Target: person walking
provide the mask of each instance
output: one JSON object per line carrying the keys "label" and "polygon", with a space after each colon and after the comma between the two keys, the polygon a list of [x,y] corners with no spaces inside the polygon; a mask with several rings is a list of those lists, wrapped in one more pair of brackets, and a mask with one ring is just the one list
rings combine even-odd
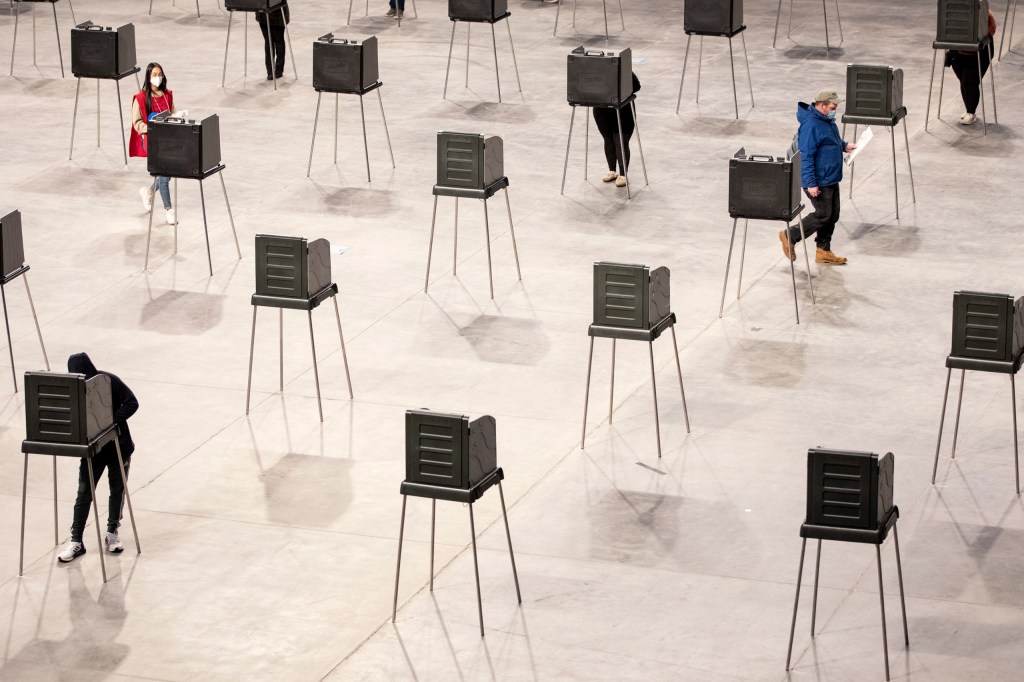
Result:
{"label": "person walking", "polygon": [[[147,66],[143,88],[134,96],[132,106],[132,128],[129,141],[129,156],[146,158],[148,154],[148,121],[161,112],[174,112],[173,92],[168,88],[167,78],[160,64],[154,62]],[[155,192],[159,191],[166,215],[166,224],[175,224],[175,215],[170,195],[169,184],[170,178],[166,176],[154,176],[153,183],[139,190],[144,208],[147,212],[151,211]]]}

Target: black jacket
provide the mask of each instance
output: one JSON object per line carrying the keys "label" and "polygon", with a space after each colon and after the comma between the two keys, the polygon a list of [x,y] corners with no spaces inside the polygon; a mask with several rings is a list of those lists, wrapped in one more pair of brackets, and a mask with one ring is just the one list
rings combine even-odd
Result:
{"label": "black jacket", "polygon": [[[113,414],[114,419],[119,428],[119,441],[123,457],[129,457],[134,451],[134,444],[131,437],[127,421],[140,407],[136,397],[129,387],[117,376],[108,372],[102,372],[97,369],[87,354],[83,352],[71,355],[68,360],[68,372],[86,375],[86,379],[102,374],[110,377]],[[103,448],[104,452],[109,448],[113,451],[113,444],[109,443]]]}

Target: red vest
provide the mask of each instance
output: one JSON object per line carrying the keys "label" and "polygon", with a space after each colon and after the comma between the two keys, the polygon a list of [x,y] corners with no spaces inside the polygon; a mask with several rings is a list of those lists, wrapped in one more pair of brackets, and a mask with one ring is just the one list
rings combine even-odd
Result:
{"label": "red vest", "polygon": [[[132,124],[128,148],[130,157],[147,157],[147,136],[139,134]],[[166,111],[173,111],[173,93],[168,89],[163,97],[153,98],[153,112],[158,113]],[[150,112],[146,109],[146,96],[145,91],[141,91],[135,95],[134,100],[138,105],[140,112],[142,112],[143,120],[148,121]]]}

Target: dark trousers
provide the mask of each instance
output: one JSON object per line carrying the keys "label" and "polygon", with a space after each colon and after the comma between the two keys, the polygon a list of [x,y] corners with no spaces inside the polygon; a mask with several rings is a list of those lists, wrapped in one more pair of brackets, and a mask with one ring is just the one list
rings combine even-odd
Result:
{"label": "dark trousers", "polygon": [[391,9],[395,9],[399,10],[404,11],[405,5],[405,0],[397,0],[397,8],[396,5],[396,0],[389,0],[389,5]]}
{"label": "dark trousers", "polygon": [[[116,532],[120,524],[123,506],[124,486],[113,443],[101,450],[92,460],[94,485],[98,482],[104,470],[108,469],[109,498],[107,532]],[[81,542],[84,527],[88,518],[92,499],[92,495],[89,481],[87,459],[82,459],[80,463],[78,492],[74,508],[73,522],[71,528],[71,540]],[[129,474],[130,456],[124,459],[125,474]]]}
{"label": "dark trousers", "polygon": [[[619,110],[622,129],[622,141],[620,145],[619,126],[615,109],[609,108],[594,108],[593,113],[595,121],[604,141],[604,151],[609,170],[615,171],[618,162],[618,172],[623,175],[627,173],[630,157],[629,142],[635,128],[634,118],[632,112],[632,105],[628,105]],[[624,163],[622,157],[622,151],[623,145],[625,154]]]}
{"label": "dark trousers", "polygon": [[976,112],[981,96],[981,82],[978,69],[978,55],[981,55],[981,78],[986,74],[990,64],[989,50],[986,48],[977,53],[963,54],[955,51],[951,55],[951,66],[960,83],[961,95],[967,112],[972,114]]}
{"label": "dark trousers", "polygon": [[[260,22],[260,27],[264,38],[265,58],[265,63],[269,77],[272,72],[272,64],[274,64],[273,72],[278,79],[283,76],[285,61],[285,26],[269,25],[269,38],[268,35],[268,27],[266,22]],[[271,48],[271,41],[273,44],[274,56],[276,59],[276,64],[272,61]]]}
{"label": "dark trousers", "polygon": [[[827,251],[831,251],[831,239],[836,225],[840,216],[840,193],[838,184],[819,188],[819,193],[817,197],[812,197],[805,192],[814,209],[813,213],[805,215],[802,220],[804,233],[807,237],[814,235],[817,247]],[[789,236],[791,244],[796,244],[801,238],[799,225],[789,226]]]}

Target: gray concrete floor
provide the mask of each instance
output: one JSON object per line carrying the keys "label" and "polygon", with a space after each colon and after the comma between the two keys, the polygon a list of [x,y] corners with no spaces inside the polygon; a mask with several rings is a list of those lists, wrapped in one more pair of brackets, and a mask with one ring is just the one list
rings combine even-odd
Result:
{"label": "gray concrete floor", "polygon": [[[1024,666],[1024,506],[1014,490],[1010,398],[1005,377],[968,375],[957,459],[939,461],[937,485],[929,483],[949,344],[952,292],[967,289],[1021,294],[1020,220],[1021,52],[997,64],[999,125],[962,127],[957,89],[946,86],[942,118],[924,128],[935,6],[931,0],[842,2],[843,43],[826,54],[820,2],[797,0],[772,49],[776,2],[748,0],[746,44],[757,107],[751,108],[737,41],[740,120],[734,120],[726,41],[706,39],[698,105],[694,46],[680,113],[674,113],[685,44],[679,0],[624,3],[625,32],[610,3],[612,40],[605,42],[600,3],[580,0],[574,29],[567,3],[553,38],[556,7],[528,0],[509,3],[523,93],[518,93],[505,28],[496,27],[503,103],[498,103],[487,29],[475,26],[465,88],[465,32],[459,26],[447,101],[441,98],[451,26],[442,1],[419,0],[419,18],[387,21],[381,0],[344,27],[348,7],[341,0],[295,0],[291,28],[299,81],[289,65],[276,93],[262,77],[259,32],[250,20],[248,78],[244,76],[242,22],[235,20],[225,88],[219,87],[228,15],[206,0],[197,22],[190,0],[120,0],[76,0],[76,19],[137,26],[140,63],[162,61],[180,109],[221,116],[226,182],[243,251],[237,259],[218,182],[205,186],[214,275],[208,276],[197,182],[180,181],[178,253],[169,226],[154,226],[150,270],[143,271],[147,221],[136,191],[149,179],[139,159],[123,166],[113,83],[100,84],[100,146],[95,145],[95,82],[83,83],[73,161],[67,161],[75,83],[70,73],[68,2],[57,3],[67,78],[61,79],[49,6],[37,4],[37,53],[33,66],[30,7],[23,6],[13,76],[0,78],[0,211],[22,210],[32,290],[53,369],[81,349],[126,380],[140,398],[131,486],[144,551],[108,556],[109,583],[102,584],[91,525],[85,556],[65,567],[54,563],[51,462],[34,455],[29,467],[25,575],[17,577],[24,402],[10,387],[6,352],[0,354],[0,520],[0,679],[578,680],[883,679],[875,553],[868,545],[825,544],[815,640],[809,632],[812,561],[807,562],[791,674],[783,672],[805,503],[805,452],[813,445],[894,453],[911,647],[902,646],[892,539],[882,548],[892,678],[963,680],[1018,679]],[[900,220],[895,218],[890,147],[885,129],[858,162],[854,198],[845,196],[833,249],[851,259],[843,269],[811,265],[818,303],[811,305],[802,258],[797,264],[801,325],[795,325],[790,275],[771,223],[751,223],[740,301],[734,264],[723,318],[717,317],[731,226],[727,211],[727,159],[741,146],[754,153],[781,154],[795,131],[795,105],[825,86],[843,90],[847,62],[895,64],[905,70],[916,204],[899,138]],[[486,638],[479,637],[467,508],[439,503],[434,591],[428,592],[429,503],[410,498],[397,625],[390,622],[403,464],[403,411],[412,406],[495,416],[523,603],[516,604],[498,499],[492,490],[476,506]],[[243,416],[256,232],[322,237],[353,248],[333,260],[356,398],[349,401],[330,309],[315,313],[325,420],[319,423],[305,321],[299,312],[285,315],[285,391],[277,392],[276,325],[270,312],[258,319],[253,413]],[[693,432],[686,434],[668,336],[654,348],[664,456],[656,458],[648,357],[641,343],[619,347],[613,423],[606,413],[610,347],[597,344],[586,449],[579,449],[593,263],[597,259],[668,266]],[[575,136],[564,197],[559,192],[570,112],[564,98],[564,55],[581,43],[593,48],[633,48],[648,185],[634,144],[633,197],[599,180],[604,169],[595,138],[584,178],[583,135]],[[422,293],[431,210],[436,131],[440,128],[501,135],[524,280],[517,282],[503,202],[491,202],[495,299],[489,297],[480,205],[464,201],[457,277],[451,273],[452,201],[440,203],[430,295]],[[365,102],[372,182],[366,182],[357,101],[341,97],[337,166],[332,161],[333,103],[325,99],[311,177],[305,177],[316,96],[311,87],[311,41],[328,30],[342,36],[379,38],[383,95],[397,167],[391,170],[377,102]],[[43,368],[22,281],[5,287],[17,372]],[[58,461],[60,534],[64,541],[75,490],[76,461]],[[4,2],[0,10],[0,44],[9,47],[15,18]],[[135,84],[127,80],[118,103],[126,107]],[[840,32],[829,3],[830,39]]]}

